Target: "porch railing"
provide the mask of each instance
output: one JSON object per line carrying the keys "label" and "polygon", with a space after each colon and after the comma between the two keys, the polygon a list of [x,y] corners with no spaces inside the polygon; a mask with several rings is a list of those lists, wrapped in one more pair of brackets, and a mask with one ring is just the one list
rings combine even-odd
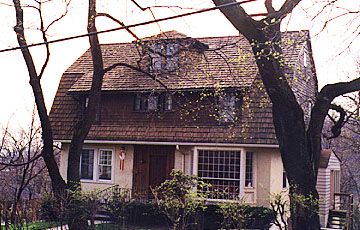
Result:
{"label": "porch railing", "polygon": [[352,230],[353,228],[353,209],[354,207],[353,196],[352,194],[340,193],[334,193],[333,202],[333,206],[329,213],[328,227],[331,227],[335,225],[347,230]]}

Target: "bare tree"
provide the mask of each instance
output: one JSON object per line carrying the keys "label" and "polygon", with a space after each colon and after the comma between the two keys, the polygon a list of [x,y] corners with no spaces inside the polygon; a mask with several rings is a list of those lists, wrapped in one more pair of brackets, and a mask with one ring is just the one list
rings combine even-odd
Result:
{"label": "bare tree", "polygon": [[35,204],[35,200],[46,190],[48,179],[45,174],[46,173],[45,166],[40,156],[42,148],[40,129],[35,127],[34,118],[29,130],[21,130],[20,133],[11,133],[6,128],[2,140],[0,159],[0,180],[2,185],[0,189],[1,191],[0,201],[4,204],[5,209],[4,210],[6,213],[6,209],[11,207],[10,222],[13,224],[24,224],[21,222],[34,220],[38,211],[36,207],[26,206],[31,203]]}
{"label": "bare tree", "polygon": [[[318,194],[316,190],[316,181],[319,163],[321,148],[321,136],[325,118],[330,110],[340,111],[337,107],[333,106],[332,101],[339,96],[353,91],[360,90],[360,78],[347,82],[341,82],[324,86],[317,94],[316,100],[312,109],[310,121],[307,128],[304,121],[304,113],[295,96],[286,78],[284,68],[281,63],[276,54],[283,54],[280,44],[281,38],[280,25],[283,19],[298,5],[301,0],[289,0],[285,1],[279,10],[275,10],[271,0],[265,0],[265,6],[267,10],[267,15],[260,20],[256,20],[250,17],[243,8],[239,5],[221,9],[221,11],[232,24],[252,45],[252,49],[261,78],[272,104],[273,120],[283,162],[291,187],[290,189],[291,197],[303,197],[304,199],[291,199],[291,217],[293,229],[320,229],[319,218],[317,212],[317,205],[310,201],[318,198]],[[213,0],[215,5],[219,5],[236,2],[234,0]],[[335,137],[341,127],[339,118],[333,127]]]}
{"label": "bare tree", "polygon": [[[95,119],[95,115],[100,103],[101,86],[103,77],[106,72],[117,66],[122,66],[132,67],[124,63],[117,63],[116,65],[104,68],[101,50],[95,24],[96,17],[105,15],[98,15],[96,11],[96,0],[89,0],[88,17],[88,23],[89,41],[93,64],[93,73],[91,89],[89,93],[89,99],[87,107],[75,126],[69,152],[67,182],[61,177],[55,158],[53,144],[54,146],[52,128],[45,104],[42,87],[40,82],[49,60],[50,56],[50,51],[46,33],[50,26],[61,19],[63,15],[53,21],[47,26],[45,25],[41,9],[42,5],[49,1],[37,1],[38,7],[31,7],[36,9],[38,13],[40,21],[40,32],[45,43],[46,51],[46,58],[39,72],[37,70],[30,51],[28,47],[24,29],[23,8],[20,0],[13,0],[14,6],[16,13],[16,25],[14,28],[28,71],[37,109],[40,120],[42,131],[43,147],[41,155],[45,162],[51,180],[53,191],[60,197],[65,195],[67,188],[73,191],[80,188],[80,179],[79,172],[80,156],[83,143],[89,131],[91,126]],[[75,220],[70,221],[71,224],[70,229],[87,229],[87,223],[80,221],[76,221],[77,216],[72,216]],[[67,5],[71,1],[66,1]],[[119,20],[118,23],[123,25]]]}

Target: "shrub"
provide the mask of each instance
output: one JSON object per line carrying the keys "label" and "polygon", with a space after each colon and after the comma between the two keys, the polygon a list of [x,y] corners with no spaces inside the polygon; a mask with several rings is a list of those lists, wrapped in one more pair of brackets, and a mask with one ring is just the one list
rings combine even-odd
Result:
{"label": "shrub", "polygon": [[180,171],[174,171],[171,172],[172,180],[167,180],[159,186],[152,190],[156,202],[159,208],[165,215],[172,226],[173,229],[187,229],[198,226],[199,224],[200,215],[206,208],[205,202],[207,197],[206,193],[196,191],[206,191],[207,184],[200,180],[198,177],[186,175]]}
{"label": "shrub", "polygon": [[129,220],[134,206],[135,206],[135,202],[134,201],[130,199],[130,196],[129,191],[125,190],[118,189],[114,189],[112,193],[107,202],[106,203],[106,209],[109,213],[114,222],[119,225],[124,227]]}
{"label": "shrub", "polygon": [[[276,216],[274,212],[270,209],[265,207],[256,207],[250,206],[243,204],[239,204],[247,207],[238,208],[245,211],[242,214],[246,217],[244,222],[242,222],[242,227],[248,229],[269,229],[270,224],[274,222]],[[230,223],[224,224],[224,217],[221,210],[220,206],[221,204],[209,204],[204,214],[205,217],[204,222],[204,229],[219,229],[224,228],[228,229],[237,227],[231,226],[225,226]],[[231,211],[226,214],[231,215]]]}

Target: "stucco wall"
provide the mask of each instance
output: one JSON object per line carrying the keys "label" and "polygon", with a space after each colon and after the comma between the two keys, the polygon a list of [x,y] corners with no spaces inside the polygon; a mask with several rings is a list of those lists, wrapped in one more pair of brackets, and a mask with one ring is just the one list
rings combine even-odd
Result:
{"label": "stucco wall", "polygon": [[[81,185],[84,190],[103,189],[114,185],[118,185],[123,188],[132,188],[133,162],[133,155],[134,149],[132,145],[86,145],[85,143],[84,148],[97,149],[112,149],[114,152],[113,173],[113,177],[111,181],[101,182],[97,181],[82,181]],[[67,144],[63,144],[62,147],[60,161],[60,173],[65,179],[67,175],[67,161],[68,157],[69,145]],[[124,164],[124,170],[120,171],[120,161],[119,154],[121,146],[125,147],[126,156]],[[95,171],[98,168],[94,168]]]}
{"label": "stucco wall", "polygon": [[271,194],[276,193],[283,191],[282,185],[283,167],[280,154],[277,149],[267,148],[253,148],[245,150],[254,152],[255,168],[254,172],[256,188],[255,186],[256,204],[260,206],[268,206],[271,198]]}
{"label": "stucco wall", "polygon": [[[250,151],[254,153],[253,176],[254,183],[252,188],[245,188],[244,191],[248,201],[262,206],[269,206],[271,194],[283,191],[282,185],[283,167],[279,151],[277,149],[267,148],[242,148],[243,152]],[[132,145],[86,145],[83,148],[91,148],[98,149],[103,148],[115,150],[115,161],[113,165],[113,180],[110,182],[83,181],[82,186],[84,190],[101,189],[114,185],[120,185],[120,187],[128,188],[132,188],[133,172],[133,157],[134,149]],[[193,169],[194,146],[178,146],[175,151],[175,158],[174,169],[183,171],[187,174],[194,174]],[[66,178],[68,150],[68,144],[63,144],[60,162],[60,173]],[[120,164],[119,153],[121,146],[125,146],[126,157],[123,171],[120,171],[119,164]],[[245,158],[243,158],[242,170],[243,168],[245,171]]]}

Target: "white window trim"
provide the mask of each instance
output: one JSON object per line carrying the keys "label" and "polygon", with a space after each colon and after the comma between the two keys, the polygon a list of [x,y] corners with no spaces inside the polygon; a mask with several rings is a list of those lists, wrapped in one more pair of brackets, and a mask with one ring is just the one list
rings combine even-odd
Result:
{"label": "white window trim", "polygon": [[[96,183],[114,183],[115,169],[115,152],[114,148],[97,148],[85,147],[84,150],[94,150],[94,154],[93,171],[93,179],[80,179],[81,182]],[[110,151],[112,152],[111,165],[111,180],[109,180],[99,179],[99,164],[100,151]],[[80,171],[81,169],[81,155],[80,157]]]}
{"label": "white window trim", "polygon": [[[193,158],[193,174],[197,176],[198,174],[198,151],[201,150],[220,151],[236,151],[240,152],[240,188],[239,197],[243,197],[245,194],[244,190],[245,188],[245,170],[246,164],[245,166],[246,160],[246,150],[243,148],[238,148],[218,147],[206,147],[200,146],[202,147],[194,147]],[[210,199],[216,201],[217,200],[221,201],[223,199]]]}

